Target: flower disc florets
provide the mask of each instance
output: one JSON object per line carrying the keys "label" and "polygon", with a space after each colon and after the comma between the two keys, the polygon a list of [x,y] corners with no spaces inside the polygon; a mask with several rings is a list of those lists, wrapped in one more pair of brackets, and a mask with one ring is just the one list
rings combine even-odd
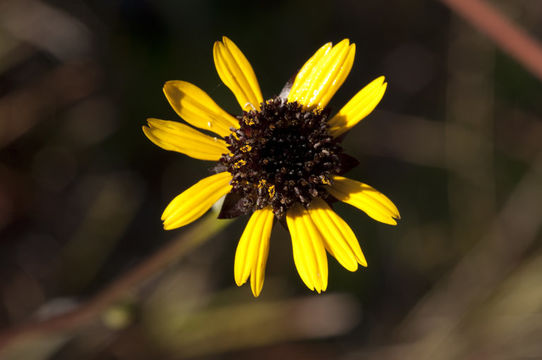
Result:
{"label": "flower disc florets", "polygon": [[340,173],[342,148],[328,132],[327,122],[329,113],[327,109],[305,110],[297,102],[288,102],[278,97],[262,102],[260,111],[249,111],[238,117],[240,127],[226,139],[230,153],[222,156],[220,162],[233,176],[231,193],[237,196],[236,207],[238,213],[248,213],[270,206],[277,217],[282,218],[287,210],[297,202],[307,207],[315,197],[326,199],[328,194],[325,186],[331,184],[333,175]]}

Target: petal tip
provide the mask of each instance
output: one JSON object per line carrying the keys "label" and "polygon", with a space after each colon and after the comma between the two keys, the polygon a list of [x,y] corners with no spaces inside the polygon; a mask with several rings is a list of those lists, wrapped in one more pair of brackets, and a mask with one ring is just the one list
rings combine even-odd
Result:
{"label": "petal tip", "polygon": [[218,54],[219,49],[220,51],[220,46],[221,46],[224,44],[220,41],[218,40],[214,42],[213,47],[213,54],[216,62],[216,60]]}
{"label": "petal tip", "polygon": [[391,218],[384,221],[380,221],[388,225],[395,226],[398,224],[396,220],[394,219],[396,218]]}
{"label": "petal tip", "polygon": [[164,221],[163,225],[163,229],[169,231],[167,230],[172,230],[176,228],[176,227],[173,226],[165,221]]}
{"label": "petal tip", "polygon": [[348,50],[354,52],[354,55],[356,50],[356,45],[355,43],[351,43],[349,47],[350,47],[350,50]]}
{"label": "petal tip", "polygon": [[375,79],[375,80],[381,83],[382,85],[385,81],[385,76],[383,75],[380,76]]}
{"label": "petal tip", "polygon": [[235,277],[235,282],[238,287],[240,287],[246,283],[247,279],[246,278],[243,282],[243,279]]}
{"label": "petal tip", "polygon": [[255,288],[257,289],[252,288],[252,293],[255,298],[258,298],[260,294],[262,289],[260,288]]}
{"label": "petal tip", "polygon": [[153,141],[152,131],[151,127],[146,125],[143,125],[142,128],[142,130],[144,134],[151,142],[155,143],[154,139]]}
{"label": "petal tip", "polygon": [[356,272],[358,269],[358,264],[356,261],[355,263],[350,265],[349,263],[348,267],[343,265],[343,267],[347,270],[351,272]]}
{"label": "petal tip", "polygon": [[174,88],[176,83],[178,83],[178,81],[176,80],[169,80],[164,83],[163,88],[164,93],[166,93],[173,89]]}
{"label": "petal tip", "polygon": [[157,122],[158,124],[160,120],[155,118],[147,118],[146,121],[147,121],[147,125],[143,125],[148,127],[150,127],[148,128],[155,126],[156,126]]}

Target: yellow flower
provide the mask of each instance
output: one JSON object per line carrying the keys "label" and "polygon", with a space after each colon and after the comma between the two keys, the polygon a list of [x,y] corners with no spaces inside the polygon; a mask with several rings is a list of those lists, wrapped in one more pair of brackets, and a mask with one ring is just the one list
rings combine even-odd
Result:
{"label": "yellow flower", "polygon": [[[214,174],[201,180],[172,200],[162,215],[165,230],[169,230],[189,224],[204,214],[219,199],[226,195],[219,218],[230,218],[245,214],[252,214],[239,242],[235,256],[234,275],[237,285],[242,286],[250,277],[253,296],[258,296],[262,290],[272,228],[275,218],[287,226],[291,235],[294,262],[301,278],[307,287],[320,293],[327,289],[328,269],[326,250],[347,270],[356,271],[359,265],[368,266],[355,235],[347,223],[332,210],[331,205],[336,199],[358,208],[377,221],[392,225],[400,218],[397,208],[387,197],[368,185],[340,176],[357,164],[355,160],[344,153],[340,144],[341,136],[369,114],[381,100],[386,88],[384,77],[379,77],[363,88],[332,118],[326,106],[349,74],[354,60],[355,46],[346,39],[333,46],[330,42],[321,47],[301,68],[292,83],[287,84],[278,97],[264,101],[255,73],[245,56],[230,39],[224,36],[222,41],[215,42],[213,50],[214,60],[219,77],[234,94],[243,111],[236,119],[220,107],[201,89],[185,81],[168,81],[164,86],[164,93],[176,113],[193,127],[172,121],[149,119],[143,131],[150,140],[164,149],[180,152],[197,159],[217,161]],[[211,137],[192,127],[214,132],[219,137]]]}

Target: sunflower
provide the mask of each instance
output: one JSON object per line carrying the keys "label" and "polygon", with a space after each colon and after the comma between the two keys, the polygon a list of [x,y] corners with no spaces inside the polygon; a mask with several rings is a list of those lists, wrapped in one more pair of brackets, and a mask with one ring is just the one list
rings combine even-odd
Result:
{"label": "sunflower", "polygon": [[[173,199],[163,212],[162,219],[166,231],[181,227],[198,219],[224,196],[219,218],[231,218],[246,214],[250,217],[238,244],[235,256],[234,277],[238,287],[250,279],[253,294],[257,297],[262,290],[272,228],[276,220],[286,227],[291,235],[294,262],[300,277],[307,287],[319,293],[327,289],[328,269],[326,250],[347,270],[356,271],[359,265],[366,267],[367,263],[355,235],[347,223],[332,210],[332,203],[341,201],[358,208],[377,221],[393,225],[400,216],[396,206],[384,195],[368,185],[342,176],[346,171],[357,165],[357,161],[344,153],[341,144],[343,135],[372,111],[380,101],[386,89],[384,77],[377,78],[362,89],[332,117],[327,105],[350,72],[355,57],[355,45],[345,39],[335,45],[326,43],[308,60],[278,96],[264,101],[256,76],[248,60],[229,38],[215,42],[213,49],[214,62],[220,79],[233,93],[242,109],[242,114],[235,118],[217,105],[203,90],[186,81],[167,81],[163,89],[166,97],[176,113],[193,127],[181,123],[150,118],[142,130],[153,143],[166,150],[176,151],[197,159],[217,162],[211,175],[201,180]],[[194,128],[213,132],[216,136],[204,134]]]}

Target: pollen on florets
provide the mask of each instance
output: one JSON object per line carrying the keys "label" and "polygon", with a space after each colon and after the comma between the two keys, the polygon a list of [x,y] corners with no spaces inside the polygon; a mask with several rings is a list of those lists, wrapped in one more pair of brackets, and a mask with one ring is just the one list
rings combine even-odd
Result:
{"label": "pollen on florets", "polygon": [[326,199],[328,195],[326,185],[332,184],[332,177],[341,171],[341,161],[342,149],[335,138],[329,134],[327,122],[329,114],[328,109],[306,110],[297,102],[288,102],[278,97],[262,102],[260,111],[252,110],[238,117],[240,126],[226,140],[230,154],[223,154],[218,166],[233,174],[231,195],[236,196],[237,213],[250,213],[256,210],[271,206],[276,216],[281,219],[287,210],[297,202],[307,207],[315,197]]}

